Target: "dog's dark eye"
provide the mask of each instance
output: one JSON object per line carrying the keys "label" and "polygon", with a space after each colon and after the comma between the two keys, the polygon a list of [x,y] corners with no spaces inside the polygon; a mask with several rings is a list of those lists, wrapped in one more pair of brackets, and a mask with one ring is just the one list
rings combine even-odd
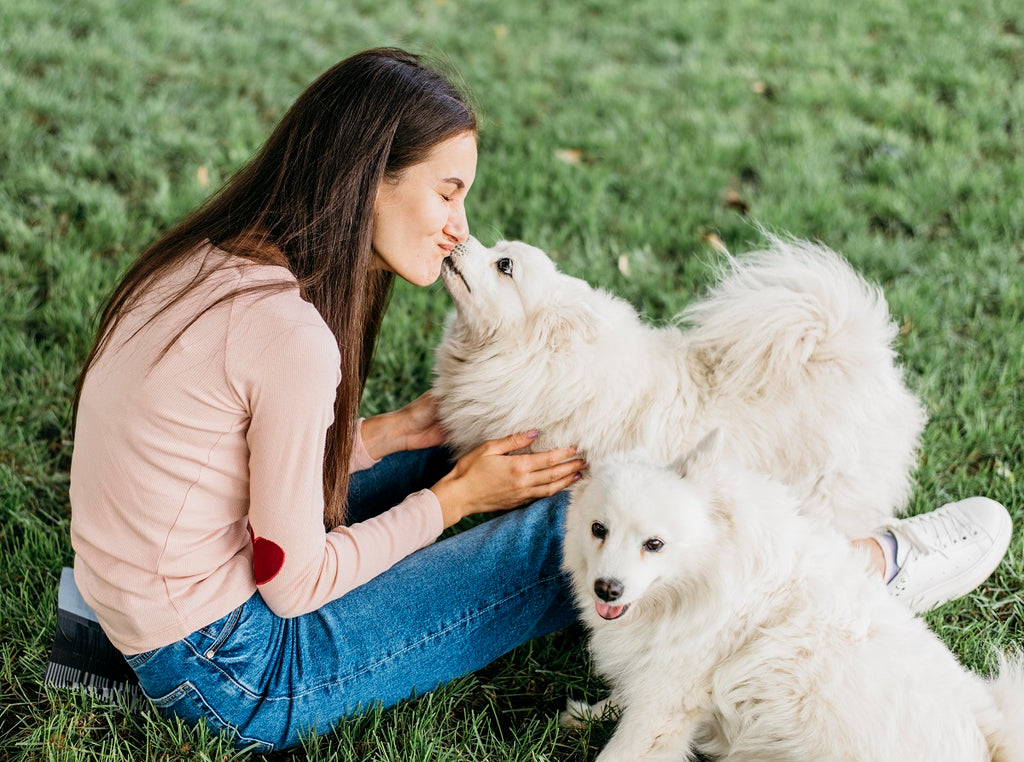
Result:
{"label": "dog's dark eye", "polygon": [[600,522],[593,522],[591,526],[591,530],[592,534],[595,538],[603,540],[607,535],[608,531],[606,527]]}
{"label": "dog's dark eye", "polygon": [[513,263],[511,259],[507,258],[502,258],[496,261],[496,268],[502,273],[508,276],[511,276],[513,271]]}
{"label": "dog's dark eye", "polygon": [[643,545],[643,549],[648,552],[657,553],[664,547],[664,542],[658,538],[649,538]]}

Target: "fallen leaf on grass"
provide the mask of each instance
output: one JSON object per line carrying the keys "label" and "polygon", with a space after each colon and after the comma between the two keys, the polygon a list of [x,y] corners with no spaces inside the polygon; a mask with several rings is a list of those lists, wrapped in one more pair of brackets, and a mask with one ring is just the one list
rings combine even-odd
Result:
{"label": "fallen leaf on grass", "polygon": [[579,149],[561,148],[554,151],[555,158],[564,163],[570,165],[576,165],[580,164],[584,156],[583,151]]}

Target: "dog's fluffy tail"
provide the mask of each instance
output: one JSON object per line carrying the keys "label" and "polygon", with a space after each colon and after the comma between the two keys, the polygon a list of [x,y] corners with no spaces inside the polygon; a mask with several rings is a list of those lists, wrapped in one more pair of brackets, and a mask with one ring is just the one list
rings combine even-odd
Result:
{"label": "dog's fluffy tail", "polygon": [[1024,654],[1019,654],[1011,659],[1000,656],[998,676],[989,681],[988,688],[994,699],[1001,716],[998,728],[988,734],[988,738],[993,762],[1024,762]]}
{"label": "dog's fluffy tail", "polygon": [[897,332],[881,290],[860,278],[843,258],[823,245],[766,234],[770,248],[728,259],[719,282],[710,290],[707,297],[689,306],[677,319],[687,330],[690,348],[709,366],[716,367],[716,383],[755,392],[762,379],[790,380],[797,385],[812,364],[830,364],[837,370],[876,366],[880,358],[890,364],[894,359],[892,344]]}

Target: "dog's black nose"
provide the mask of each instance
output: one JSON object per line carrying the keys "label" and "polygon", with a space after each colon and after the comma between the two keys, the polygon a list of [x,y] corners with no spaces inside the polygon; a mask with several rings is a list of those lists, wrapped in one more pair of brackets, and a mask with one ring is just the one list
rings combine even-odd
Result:
{"label": "dog's black nose", "polygon": [[594,586],[595,594],[603,601],[610,602],[619,599],[623,592],[623,585],[619,580],[602,578],[595,581]]}
{"label": "dog's black nose", "polygon": [[463,243],[459,243],[455,245],[451,254],[461,256],[466,254],[468,250],[467,246]]}

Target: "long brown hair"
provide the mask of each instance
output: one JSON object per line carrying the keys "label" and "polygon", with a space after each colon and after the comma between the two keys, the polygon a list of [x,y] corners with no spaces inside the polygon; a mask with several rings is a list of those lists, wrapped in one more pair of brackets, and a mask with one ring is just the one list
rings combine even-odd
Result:
{"label": "long brown hair", "polygon": [[[76,414],[86,373],[93,366],[122,317],[136,305],[148,286],[207,241],[237,256],[286,266],[296,278],[303,297],[316,307],[340,345],[342,377],[335,399],[335,421],[326,438],[324,470],[325,527],[343,524],[355,420],[394,275],[372,267],[373,207],[380,183],[397,181],[405,169],[426,159],[432,148],[454,135],[477,131],[476,118],[465,97],[444,76],[413,54],[390,47],[359,52],[334,66],[310,85],[290,108],[259,152],[207,201],[143,252],[118,284],[102,312],[97,337],[77,382],[74,404]],[[164,311],[206,280],[200,276],[162,306]],[[178,337],[198,318],[198,314],[179,330]],[[263,285],[266,289],[283,288],[291,284]]]}

